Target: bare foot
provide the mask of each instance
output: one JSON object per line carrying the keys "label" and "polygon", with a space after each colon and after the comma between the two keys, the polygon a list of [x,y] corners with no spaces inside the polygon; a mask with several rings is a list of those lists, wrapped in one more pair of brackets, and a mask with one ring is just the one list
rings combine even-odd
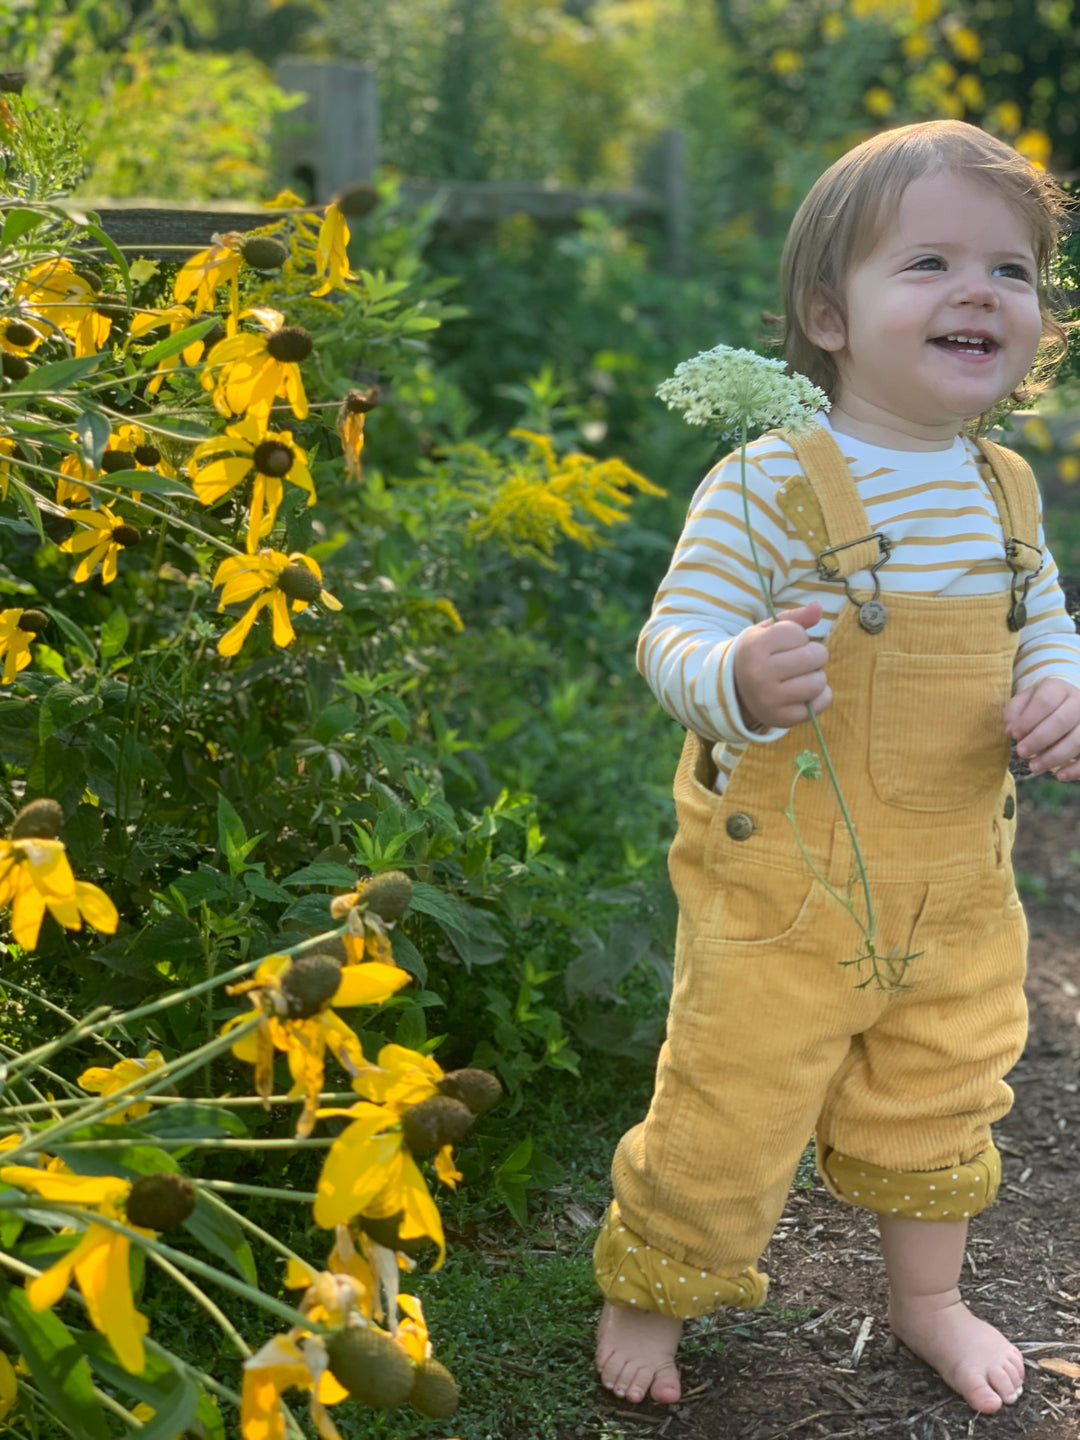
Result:
{"label": "bare foot", "polygon": [[962,1396],[977,1413],[994,1414],[1004,1405],[1014,1404],[1023,1390],[1024,1362],[1021,1353],[996,1328],[971,1314],[955,1289],[939,1295],[915,1297],[901,1301],[894,1296],[890,1301],[889,1320],[891,1329],[904,1345],[938,1372],[942,1379]]}
{"label": "bare foot", "polygon": [[597,1337],[596,1362],[602,1384],[617,1396],[638,1403],[648,1394],[657,1402],[670,1404],[679,1400],[681,1393],[679,1374],[673,1358],[682,1332],[682,1321],[656,1312],[614,1305],[606,1301],[601,1315]]}

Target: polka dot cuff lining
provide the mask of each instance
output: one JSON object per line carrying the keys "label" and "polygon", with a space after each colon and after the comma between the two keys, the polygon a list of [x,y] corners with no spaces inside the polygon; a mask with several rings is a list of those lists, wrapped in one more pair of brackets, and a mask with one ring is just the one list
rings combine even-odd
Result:
{"label": "polka dot cuff lining", "polygon": [[657,1311],[682,1319],[696,1318],[724,1306],[755,1308],[764,1303],[769,1277],[749,1267],[736,1277],[721,1277],[674,1260],[646,1242],[622,1223],[617,1202],[613,1202],[604,1220],[594,1251],[594,1265],[598,1286],[612,1304]]}
{"label": "polka dot cuff lining", "polygon": [[913,1219],[959,1222],[978,1214],[995,1201],[1001,1178],[1000,1156],[992,1141],[981,1154],[965,1164],[927,1172],[890,1170],[822,1146],[818,1150],[818,1170],[829,1192],[840,1200],[883,1214]]}

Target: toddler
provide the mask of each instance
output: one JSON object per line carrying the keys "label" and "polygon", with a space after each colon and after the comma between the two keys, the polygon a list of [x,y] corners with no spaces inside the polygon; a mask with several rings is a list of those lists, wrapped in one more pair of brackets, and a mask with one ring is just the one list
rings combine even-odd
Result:
{"label": "toddler", "polygon": [[[683,1322],[722,1306],[760,1306],[769,1278],[754,1269],[782,1211],[802,1150],[813,1132],[820,1178],[834,1197],[876,1212],[889,1287],[889,1326],[978,1412],[992,1414],[1022,1393],[1024,1359],[1005,1336],[967,1310],[957,1290],[969,1220],[994,1201],[1001,1172],[990,1128],[1013,1100],[1004,1079],[1024,1048],[1026,924],[1010,870],[1016,794],[1008,769],[1010,736],[1034,771],[1080,780],[1080,645],[1044,541],[1035,481],[1023,460],[969,432],[1022,385],[1037,357],[1065,348],[1042,297],[1065,203],[1056,183],[1006,145],[962,122],[940,121],[888,131],[851,150],[819,179],[793,221],[784,256],[787,361],[828,393],[832,407],[801,435],[769,434],[748,447],[749,522],[779,619],[769,619],[747,541],[737,454],[717,466],[701,485],[639,646],[639,666],[663,705],[689,732],[675,783],[678,830],[668,862],[679,905],[673,998],[649,1113],[619,1144],[613,1166],[614,1200],[596,1245],[596,1274],[605,1298],[596,1355],[604,1386],[633,1401],[679,1399],[675,1351]],[[869,970],[842,964],[859,953],[860,934],[850,915],[814,879],[785,816],[797,755],[815,745],[806,704],[819,719],[866,859],[880,950],[909,956],[903,988],[859,987]],[[853,845],[830,784],[800,779],[796,807],[801,836],[818,871],[843,893],[853,874]]]}

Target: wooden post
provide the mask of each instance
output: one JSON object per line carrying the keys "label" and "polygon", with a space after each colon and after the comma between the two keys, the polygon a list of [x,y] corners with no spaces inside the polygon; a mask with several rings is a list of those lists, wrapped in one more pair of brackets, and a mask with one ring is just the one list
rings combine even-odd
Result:
{"label": "wooden post", "polygon": [[289,112],[279,121],[278,168],[286,183],[304,188],[312,203],[324,203],[353,183],[372,179],[377,163],[377,96],[374,76],[364,65],[349,61],[322,62],[299,57],[287,57],[277,63],[276,82],[287,92],[303,92],[307,97],[302,105]]}
{"label": "wooden post", "polygon": [[657,195],[666,239],[666,266],[673,274],[685,274],[688,264],[691,225],[690,196],[686,165],[686,144],[684,131],[679,126],[669,126],[661,133],[641,168],[640,183]]}

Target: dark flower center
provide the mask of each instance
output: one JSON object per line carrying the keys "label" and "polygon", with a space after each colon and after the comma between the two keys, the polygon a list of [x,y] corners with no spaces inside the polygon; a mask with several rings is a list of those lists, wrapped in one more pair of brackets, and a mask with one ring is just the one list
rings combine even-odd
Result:
{"label": "dark flower center", "polygon": [[265,271],[280,269],[288,258],[288,250],[282,242],[271,237],[251,237],[240,247],[240,253],[244,261],[253,268]]}
{"label": "dark flower center", "polygon": [[32,344],[35,338],[35,333],[30,326],[20,321],[12,321],[7,326],[4,333],[6,340],[11,344],[23,347]]}
{"label": "dark flower center", "polygon": [[140,444],[135,447],[133,453],[135,461],[140,465],[148,467],[155,467],[161,461],[161,452],[151,444]]}
{"label": "dark flower center", "polygon": [[117,450],[107,450],[103,455],[101,461],[101,470],[106,473],[113,473],[136,468],[136,461],[134,456],[128,452]]}
{"label": "dark flower center", "polygon": [[0,367],[4,376],[13,381],[21,380],[30,373],[30,365],[25,358],[5,350],[0,357]]}
{"label": "dark flower center", "polygon": [[112,533],[112,539],[121,546],[126,548],[137,544],[142,540],[141,530],[125,521],[114,527]]}
{"label": "dark flower center", "polygon": [[267,439],[260,442],[254,447],[253,460],[256,470],[265,475],[278,478],[287,474],[292,467],[295,457],[293,450],[281,442]]}
{"label": "dark flower center", "polygon": [[278,578],[277,587],[289,598],[311,602],[317,598],[321,590],[321,582],[307,566],[297,563],[293,563],[285,566]]}
{"label": "dark flower center", "polygon": [[313,343],[309,332],[298,326],[286,326],[269,336],[267,346],[268,352],[274,359],[284,363],[297,363],[305,359],[311,353]]}
{"label": "dark flower center", "polygon": [[49,622],[48,618],[42,611],[35,609],[25,609],[18,622],[18,628],[26,633],[40,634],[47,629]]}

